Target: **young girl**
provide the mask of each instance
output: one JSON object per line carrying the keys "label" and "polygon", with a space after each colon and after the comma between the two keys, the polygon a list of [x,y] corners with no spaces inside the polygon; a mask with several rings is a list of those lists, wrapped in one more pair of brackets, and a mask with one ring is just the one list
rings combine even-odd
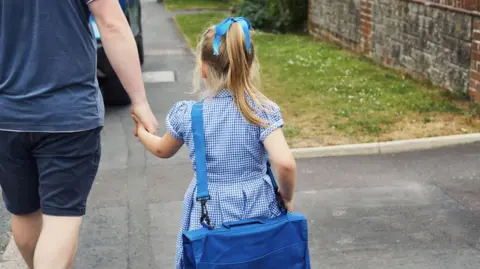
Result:
{"label": "young girl", "polygon": [[[204,127],[209,191],[212,199],[206,204],[213,225],[218,228],[225,222],[254,218],[272,218],[281,215],[271,180],[267,174],[267,161],[270,161],[278,179],[280,196],[289,212],[293,209],[293,198],[296,179],[296,164],[281,129],[284,123],[278,106],[265,97],[254,84],[258,68],[253,42],[250,37],[250,23],[244,18],[231,18],[218,25],[207,30],[198,46],[198,57],[197,72],[204,81],[208,96],[204,101]],[[166,122],[167,131],[163,137],[152,135],[136,120],[138,128],[138,137],[148,150],[160,158],[171,158],[185,143],[189,150],[191,160],[195,171],[195,155],[191,123],[191,112],[194,101],[183,101],[174,105],[167,117]],[[200,229],[201,203],[196,201],[196,181],[195,176],[184,197],[181,227],[177,243],[176,269],[183,268],[182,259],[182,232]],[[194,78],[198,83],[201,78]]]}

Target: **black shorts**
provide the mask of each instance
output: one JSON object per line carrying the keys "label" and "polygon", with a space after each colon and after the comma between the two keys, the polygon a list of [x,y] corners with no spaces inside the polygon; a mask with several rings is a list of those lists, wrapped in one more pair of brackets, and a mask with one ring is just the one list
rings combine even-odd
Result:
{"label": "black shorts", "polygon": [[102,127],[87,131],[68,133],[37,133],[0,131],[0,183],[3,193],[3,197],[7,210],[16,215],[23,215],[35,212],[41,209],[43,214],[55,216],[84,216],[86,208],[86,202],[98,170],[101,154],[100,136]]}

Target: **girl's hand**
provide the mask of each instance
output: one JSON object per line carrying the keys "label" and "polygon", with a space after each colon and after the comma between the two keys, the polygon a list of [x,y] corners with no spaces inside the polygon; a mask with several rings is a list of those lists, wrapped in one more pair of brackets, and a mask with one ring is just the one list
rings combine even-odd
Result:
{"label": "girl's hand", "polygon": [[284,204],[287,211],[288,212],[292,212],[294,209],[294,204],[293,200],[287,201],[284,200]]}
{"label": "girl's hand", "polygon": [[288,212],[292,212],[294,208],[294,204],[293,200],[294,199],[290,200],[285,199],[283,195],[282,195],[280,191],[277,195],[278,197],[277,196],[278,201],[282,203],[282,207],[283,205],[287,211]]}
{"label": "girl's hand", "polygon": [[167,131],[164,136],[160,137],[155,134],[150,133],[135,114],[131,116],[135,122],[136,126],[135,128],[137,135],[138,140],[144,145],[147,150],[158,157],[163,158],[169,158],[176,154],[182,146],[184,142],[175,138]]}

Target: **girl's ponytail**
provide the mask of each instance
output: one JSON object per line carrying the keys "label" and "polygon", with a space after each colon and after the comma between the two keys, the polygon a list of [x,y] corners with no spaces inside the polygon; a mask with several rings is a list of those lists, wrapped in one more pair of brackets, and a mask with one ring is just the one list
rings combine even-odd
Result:
{"label": "girl's ponytail", "polygon": [[[258,62],[255,56],[255,50],[250,31],[251,30],[250,23],[245,18],[228,18],[222,23],[216,26],[210,27],[204,34],[197,48],[198,54],[198,62],[195,74],[194,85],[195,92],[200,91],[200,75],[203,71],[207,73],[205,84],[214,94],[227,88],[231,93],[236,106],[247,121],[261,127],[266,127],[266,122],[259,117],[259,112],[265,112],[269,113],[271,103],[268,100],[259,90],[259,69]],[[202,64],[206,64],[207,68],[203,69]]]}
{"label": "girl's ponytail", "polygon": [[251,98],[253,102],[261,107],[262,102],[258,100],[260,96],[258,91],[254,86],[252,82],[251,70],[253,61],[248,59],[254,57],[253,46],[251,46],[251,51],[249,52],[246,45],[245,33],[239,23],[233,23],[228,31],[226,35],[226,48],[229,61],[229,67],[227,79],[227,86],[233,94],[236,105],[246,120],[253,124],[260,126],[264,126],[265,124],[263,120],[258,116],[251,104],[247,101],[247,95]]}

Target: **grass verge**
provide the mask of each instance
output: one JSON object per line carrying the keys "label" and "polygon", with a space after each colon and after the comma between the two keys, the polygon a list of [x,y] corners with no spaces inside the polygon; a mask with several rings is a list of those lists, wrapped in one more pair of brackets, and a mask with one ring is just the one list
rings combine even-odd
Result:
{"label": "grass verge", "polygon": [[[281,106],[286,122],[285,133],[291,146],[296,147],[305,147],[384,141],[480,132],[480,118],[478,106],[452,96],[446,91],[404,77],[400,74],[377,65],[371,61],[342,50],[332,45],[315,41],[310,36],[289,35],[279,35],[257,32],[254,38],[259,59],[262,66],[262,84],[264,93]],[[209,26],[220,22],[227,14],[219,12],[201,14],[179,15],[176,20],[191,46],[196,46],[200,34]]]}
{"label": "grass verge", "polygon": [[163,0],[169,10],[197,10],[195,9],[202,10],[224,10],[229,9],[232,5],[236,3],[237,0],[220,1],[216,0]]}

